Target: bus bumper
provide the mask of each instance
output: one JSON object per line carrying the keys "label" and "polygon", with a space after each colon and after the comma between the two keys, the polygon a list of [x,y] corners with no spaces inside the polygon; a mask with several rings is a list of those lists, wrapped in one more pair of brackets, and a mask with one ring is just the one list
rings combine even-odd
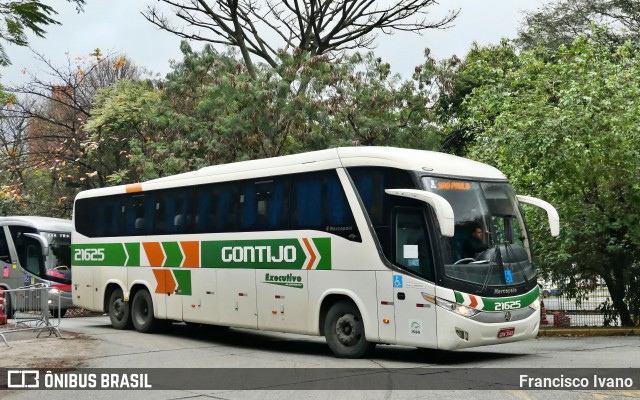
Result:
{"label": "bus bumper", "polygon": [[[525,319],[513,322],[495,323],[488,323],[478,322],[466,317],[461,316],[437,306],[437,338],[438,348],[444,350],[451,350],[518,341],[534,338],[538,335],[540,319],[540,312],[534,312]],[[498,337],[501,330],[509,330],[513,327],[513,335],[508,337]]]}
{"label": "bus bumper", "polygon": [[59,306],[60,310],[66,310],[74,307],[72,300],[72,295],[71,291],[58,291],[50,290],[48,295],[49,303],[49,310],[56,310]]}

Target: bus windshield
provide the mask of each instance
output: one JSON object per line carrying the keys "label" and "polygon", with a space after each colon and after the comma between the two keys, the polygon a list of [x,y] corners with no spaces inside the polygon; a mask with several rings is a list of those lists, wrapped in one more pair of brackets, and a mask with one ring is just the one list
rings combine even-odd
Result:
{"label": "bus windshield", "polygon": [[45,276],[43,278],[53,281],[67,284],[71,283],[71,236],[69,232],[51,232],[41,231],[41,235],[46,238],[49,244],[49,252],[45,260]]}
{"label": "bus windshield", "polygon": [[517,206],[515,194],[507,182],[481,182],[423,177],[423,183],[425,190],[438,194],[447,200],[453,208],[455,219],[455,232],[453,237],[441,237],[444,266],[444,275],[448,278],[465,282],[469,284],[482,286],[482,292],[491,286],[496,294],[501,292],[495,288],[504,288],[529,282],[535,278],[535,269],[532,263],[528,237],[522,216]]}

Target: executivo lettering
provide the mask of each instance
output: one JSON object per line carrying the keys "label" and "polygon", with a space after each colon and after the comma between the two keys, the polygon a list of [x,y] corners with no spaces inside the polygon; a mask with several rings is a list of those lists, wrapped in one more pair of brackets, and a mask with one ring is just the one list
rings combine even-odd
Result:
{"label": "executivo lettering", "polygon": [[301,276],[297,276],[291,273],[284,275],[274,275],[266,272],[264,283],[274,284],[277,285],[296,288],[303,288],[302,278]]}

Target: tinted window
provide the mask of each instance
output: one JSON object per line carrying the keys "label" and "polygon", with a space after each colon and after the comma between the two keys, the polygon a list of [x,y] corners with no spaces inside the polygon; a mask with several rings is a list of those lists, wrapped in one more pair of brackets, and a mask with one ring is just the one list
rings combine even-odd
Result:
{"label": "tinted window", "polygon": [[335,170],[295,175],[292,177],[291,206],[291,229],[305,229],[325,231],[355,241],[362,241],[341,183]]}
{"label": "tinted window", "polygon": [[289,191],[288,189],[289,177],[274,177],[252,181],[245,181],[241,183],[239,196],[237,197],[239,204],[239,231],[252,231],[279,230],[288,229],[288,209]]}
{"label": "tinted window", "polygon": [[0,262],[10,263],[11,259],[8,245],[7,241],[3,227],[0,227]]}
{"label": "tinted window", "polygon": [[216,232],[237,232],[237,213],[239,202],[235,200],[238,196],[238,186],[234,183],[218,183],[220,184],[204,185],[196,188],[196,205],[195,230],[197,233]]}
{"label": "tinted window", "polygon": [[76,230],[85,236],[94,237],[179,234],[192,232],[201,233],[294,230],[306,229],[323,231],[357,241],[361,240],[350,208],[336,170],[270,177],[257,179],[208,184],[194,187],[83,199],[76,201],[75,218]]}
{"label": "tinted window", "polygon": [[42,264],[42,250],[38,242],[34,239],[24,236],[25,233],[37,233],[36,229],[28,227],[16,226],[9,227],[20,265],[25,270],[37,276],[43,276],[43,271],[41,270]]}
{"label": "tinted window", "polygon": [[394,227],[395,245],[393,251],[394,255],[393,260],[396,265],[409,270],[434,282],[435,275],[427,232],[428,232],[423,212],[421,208],[412,208],[396,207],[393,212],[394,214]]}

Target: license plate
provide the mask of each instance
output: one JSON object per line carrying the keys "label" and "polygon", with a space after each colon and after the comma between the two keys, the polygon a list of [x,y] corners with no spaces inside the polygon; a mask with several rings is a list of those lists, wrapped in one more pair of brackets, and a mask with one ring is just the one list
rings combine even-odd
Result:
{"label": "license plate", "polygon": [[504,338],[513,336],[515,333],[515,328],[507,328],[499,330],[497,337],[500,338]]}

